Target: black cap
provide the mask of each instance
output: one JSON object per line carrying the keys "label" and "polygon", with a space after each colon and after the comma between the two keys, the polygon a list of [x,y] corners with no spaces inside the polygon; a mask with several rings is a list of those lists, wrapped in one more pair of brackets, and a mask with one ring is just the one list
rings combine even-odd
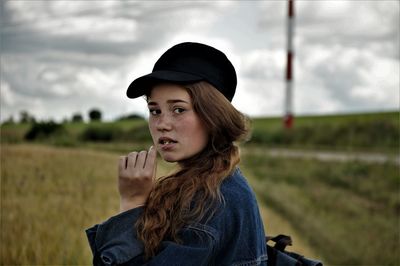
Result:
{"label": "black cap", "polygon": [[210,46],[199,43],[185,42],[176,45],[167,50],[157,61],[154,66],[152,73],[135,79],[128,87],[127,94],[128,98],[136,98],[143,95],[156,84],[165,81],[180,84],[187,84],[202,81],[206,81],[212,85],[218,90],[231,102],[236,89],[237,79],[235,70],[232,64],[224,53]]}

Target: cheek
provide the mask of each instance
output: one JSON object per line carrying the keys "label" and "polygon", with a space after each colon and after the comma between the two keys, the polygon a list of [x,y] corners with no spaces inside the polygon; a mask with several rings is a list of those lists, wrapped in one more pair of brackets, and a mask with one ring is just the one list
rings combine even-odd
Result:
{"label": "cheek", "polygon": [[199,144],[204,147],[208,143],[209,139],[209,135],[207,131],[203,128],[202,131],[198,131],[199,137],[198,135],[199,139],[200,144],[199,142]]}
{"label": "cheek", "polygon": [[189,137],[191,141],[195,140],[198,146],[204,147],[208,142],[209,136],[208,130],[206,130],[206,127],[199,121],[193,121],[193,122],[189,128],[190,128],[191,134],[189,134]]}
{"label": "cheek", "polygon": [[148,126],[150,134],[153,139],[154,140],[156,129],[154,123],[153,124],[150,120]]}

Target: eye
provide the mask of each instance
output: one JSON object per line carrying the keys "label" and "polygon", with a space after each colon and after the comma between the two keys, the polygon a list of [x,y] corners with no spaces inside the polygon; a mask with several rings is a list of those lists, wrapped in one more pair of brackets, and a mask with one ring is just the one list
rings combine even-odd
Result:
{"label": "eye", "polygon": [[158,109],[149,109],[149,113],[154,116],[159,114],[162,112]]}
{"label": "eye", "polygon": [[173,112],[177,114],[183,113],[185,110],[184,108],[177,107],[175,108],[174,108]]}

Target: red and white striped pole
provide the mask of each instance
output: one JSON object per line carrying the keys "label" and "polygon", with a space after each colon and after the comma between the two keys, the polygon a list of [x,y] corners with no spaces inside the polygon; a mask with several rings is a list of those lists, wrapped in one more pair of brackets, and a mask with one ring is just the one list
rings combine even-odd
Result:
{"label": "red and white striped pole", "polygon": [[293,92],[292,94],[293,78],[293,55],[294,57],[293,49],[293,45],[294,23],[294,0],[288,0],[288,9],[287,32],[287,56],[286,75],[285,108],[284,127],[290,129],[293,125],[293,121],[294,119],[292,109],[292,100]]}

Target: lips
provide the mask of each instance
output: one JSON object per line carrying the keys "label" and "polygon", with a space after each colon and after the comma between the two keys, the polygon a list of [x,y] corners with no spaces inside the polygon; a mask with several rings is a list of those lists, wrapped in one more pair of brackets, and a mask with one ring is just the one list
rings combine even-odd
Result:
{"label": "lips", "polygon": [[173,139],[166,137],[161,137],[160,139],[159,137],[158,143],[162,145],[166,145],[170,144],[177,143],[177,141]]}

